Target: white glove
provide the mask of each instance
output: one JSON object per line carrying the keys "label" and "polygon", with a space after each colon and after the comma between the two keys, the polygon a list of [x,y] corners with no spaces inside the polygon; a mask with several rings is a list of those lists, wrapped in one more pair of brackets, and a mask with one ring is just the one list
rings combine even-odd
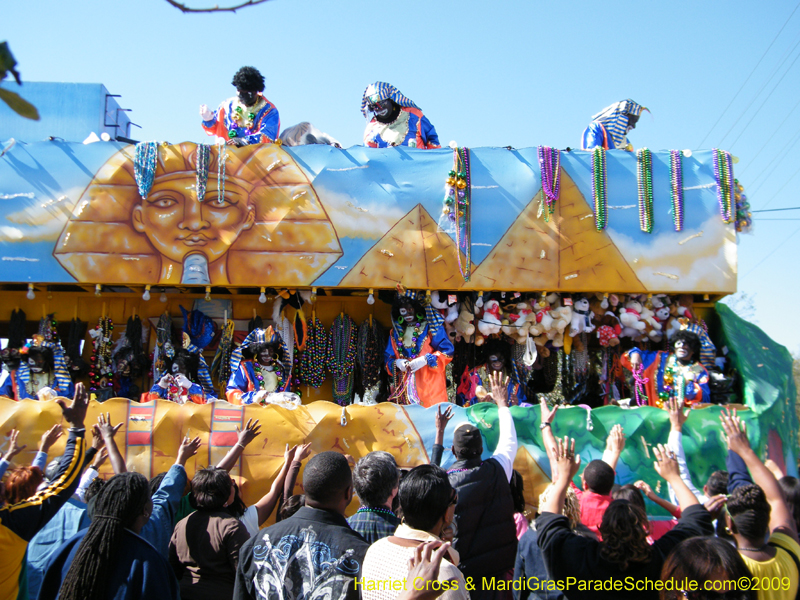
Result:
{"label": "white glove", "polygon": [[409,361],[401,358],[402,359],[397,359],[395,362],[395,367],[402,372],[406,372],[408,368],[409,365]]}
{"label": "white glove", "polygon": [[192,384],[190,380],[184,375],[179,373],[175,378],[176,384],[185,389],[189,389]]}
{"label": "white glove", "polygon": [[214,114],[207,105],[203,104],[200,107],[200,115],[204,121],[209,121],[213,118]]}
{"label": "white glove", "polygon": [[412,360],[408,363],[408,367],[411,372],[415,372],[424,367],[427,366],[427,361],[425,356],[421,356]]}
{"label": "white glove", "polygon": [[265,390],[259,390],[254,396],[253,404],[254,403],[259,403],[267,396],[268,392]]}
{"label": "white glove", "polygon": [[162,376],[158,382],[158,386],[164,388],[162,389],[166,389],[169,388],[172,377],[170,374],[166,374]]}

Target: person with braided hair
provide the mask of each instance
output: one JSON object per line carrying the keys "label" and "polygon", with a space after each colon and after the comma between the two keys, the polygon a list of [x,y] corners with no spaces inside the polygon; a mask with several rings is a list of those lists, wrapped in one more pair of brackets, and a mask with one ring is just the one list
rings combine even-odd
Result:
{"label": "person with braided hair", "polygon": [[89,600],[180,599],[178,585],[166,559],[151,545],[138,535],[149,518],[153,507],[148,480],[142,475],[132,471],[114,476],[106,483],[90,505],[91,525],[66,542],[53,557],[47,567],[39,595],[42,600]]}

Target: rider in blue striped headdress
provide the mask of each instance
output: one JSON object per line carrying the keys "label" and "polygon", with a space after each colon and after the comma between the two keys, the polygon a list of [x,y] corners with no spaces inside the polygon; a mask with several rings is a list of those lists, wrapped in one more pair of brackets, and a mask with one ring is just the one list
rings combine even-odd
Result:
{"label": "rider in blue striped headdress", "polygon": [[371,147],[381,148],[393,146],[411,146],[428,149],[441,147],[434,127],[415,104],[392,85],[384,82],[376,82],[369,85],[362,96],[361,111],[369,121],[364,134],[364,144]]}
{"label": "rider in blue striped headdress", "polygon": [[619,149],[628,150],[634,149],[629,143],[626,136],[635,127],[642,112],[649,109],[629,99],[612,104],[593,116],[593,121],[582,134],[582,150],[590,150],[596,147],[601,147],[607,150]]}

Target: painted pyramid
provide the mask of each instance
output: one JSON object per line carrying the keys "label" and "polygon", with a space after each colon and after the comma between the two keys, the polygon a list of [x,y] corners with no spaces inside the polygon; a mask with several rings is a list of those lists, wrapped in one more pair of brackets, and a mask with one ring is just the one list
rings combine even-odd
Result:
{"label": "painted pyramid", "polygon": [[562,170],[560,198],[556,201],[555,210],[548,223],[537,214],[542,193],[538,193],[522,212],[474,272],[469,288],[476,289],[585,291],[612,290],[623,292],[646,291],[645,287],[606,232],[597,231],[591,207],[567,173]]}
{"label": "painted pyramid", "polygon": [[418,204],[398,221],[358,262],[338,284],[344,287],[368,287],[393,288],[399,283],[410,289],[457,289],[464,283],[458,268],[456,243],[450,236],[438,230],[437,223],[422,205]]}

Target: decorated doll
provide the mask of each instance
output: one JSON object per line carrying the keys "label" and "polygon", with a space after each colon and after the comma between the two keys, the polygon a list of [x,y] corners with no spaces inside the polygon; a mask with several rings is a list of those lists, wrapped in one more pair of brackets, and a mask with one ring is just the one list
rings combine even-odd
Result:
{"label": "decorated doll", "polygon": [[673,338],[672,343],[673,352],[657,351],[643,351],[635,347],[621,356],[621,364],[634,373],[635,378],[644,378],[644,385],[649,405],[663,408],[666,401],[670,398],[676,398],[679,402],[689,405],[697,404],[710,401],[709,375],[705,367],[697,360],[700,354],[701,346],[700,338],[693,331],[679,331]]}
{"label": "decorated doll", "polygon": [[69,375],[64,356],[64,350],[58,342],[45,340],[38,334],[33,336],[33,342],[27,344],[19,350],[19,366],[10,369],[9,375],[0,389],[0,396],[6,396],[18,401],[25,398],[48,400],[58,397],[72,398],[74,394],[74,385]]}
{"label": "decorated doll", "polygon": [[240,347],[233,351],[231,359],[231,375],[228,382],[226,395],[230,403],[240,405],[266,402],[269,394],[284,391],[289,387],[288,374],[289,364],[287,348],[280,336],[270,326],[265,329],[254,329],[245,339]]}
{"label": "decorated doll", "polygon": [[364,133],[364,144],[369,147],[380,148],[395,146],[414,146],[418,148],[431,149],[440,147],[439,140],[434,127],[417,106],[392,85],[382,82],[375,82],[367,87],[362,98],[361,109],[363,115],[369,120]]}
{"label": "decorated doll", "polygon": [[392,331],[385,352],[385,365],[394,379],[394,389],[392,397],[401,403],[421,404],[427,407],[448,400],[445,369],[452,359],[454,347],[440,321],[434,325],[412,291],[398,296],[393,305],[392,312]]}
{"label": "decorated doll", "polygon": [[198,355],[182,348],[174,357],[168,359],[167,372],[153,386],[147,396],[147,401],[159,398],[182,404],[190,402],[198,404],[204,404],[212,398],[207,398],[202,386],[197,383],[198,378],[199,360]]}

